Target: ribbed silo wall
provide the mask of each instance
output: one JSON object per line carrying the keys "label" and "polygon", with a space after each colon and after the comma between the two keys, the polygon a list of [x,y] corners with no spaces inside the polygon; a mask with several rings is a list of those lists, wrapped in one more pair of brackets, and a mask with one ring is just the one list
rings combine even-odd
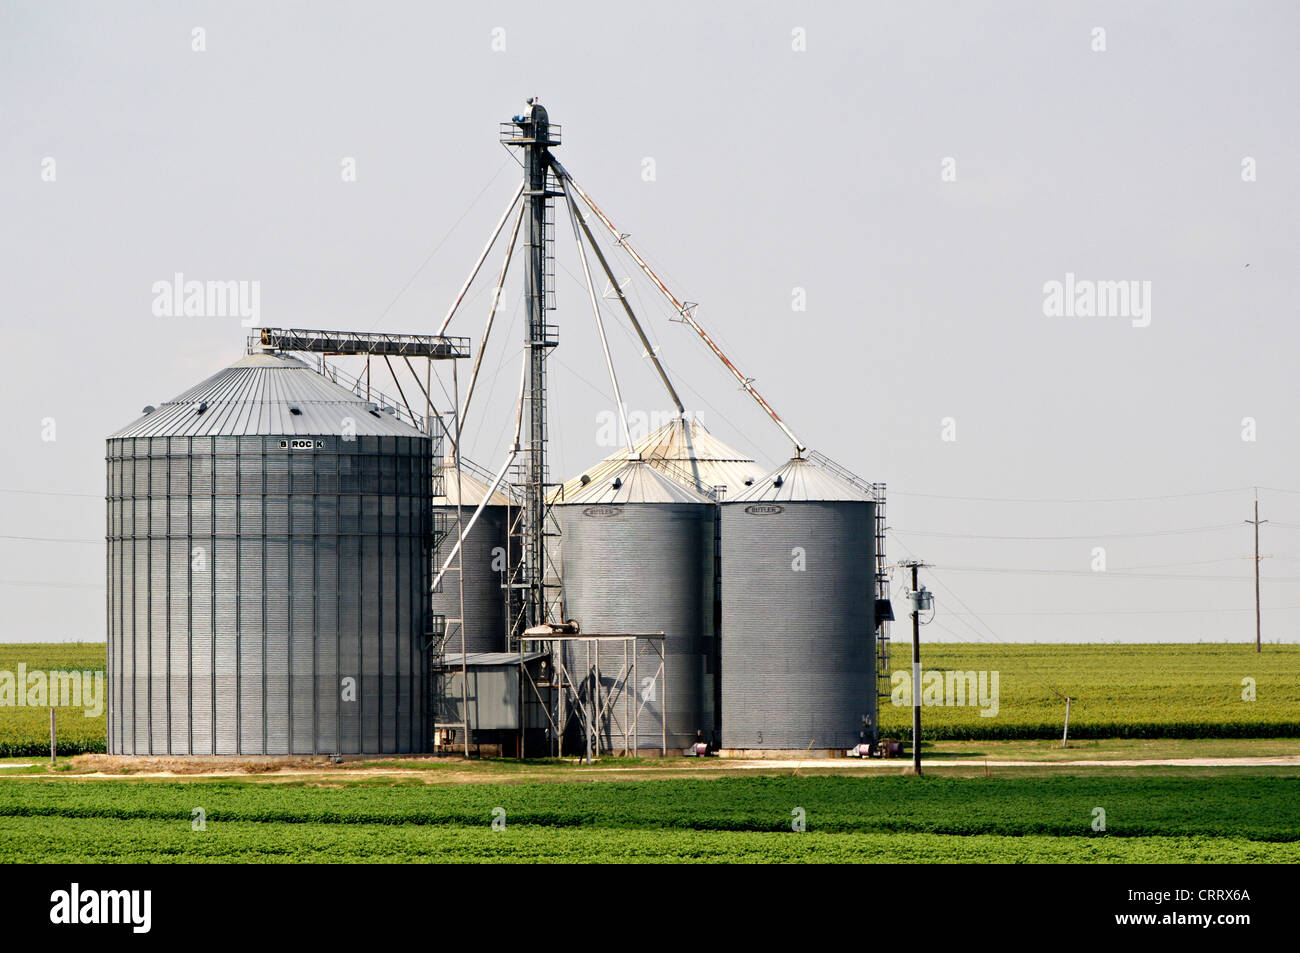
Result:
{"label": "ribbed silo wall", "polygon": [[[562,535],[562,568],[566,616],[578,620],[583,633],[611,634],[665,632],[666,681],[655,673],[659,666],[658,653],[643,647],[637,659],[638,684],[632,686],[631,701],[644,704],[638,718],[637,748],[658,749],[662,742],[666,700],[667,747],[680,749],[695,741],[697,729],[708,736],[714,722],[714,671],[717,650],[713,624],[714,586],[714,505],[689,503],[630,503],[611,505],[568,505],[556,507]],[[602,750],[623,750],[631,728],[623,699],[612,706],[599,726]],[[601,647],[600,668],[607,693],[624,662],[623,644],[613,643]],[[587,666],[586,645],[566,654],[572,677],[579,678]]]}
{"label": "ribbed silo wall", "polygon": [[874,613],[874,504],[867,502],[736,503],[721,505],[722,591],[721,665],[722,747],[729,749],[840,749],[857,744],[864,714],[876,718],[873,639]]}
{"label": "ribbed silo wall", "polygon": [[427,749],[427,659],[423,634],[429,607],[430,444],[424,437],[317,437],[233,436],[122,438],[108,441],[108,591],[109,752],[127,754],[276,754],[413,752]]}
{"label": "ribbed silo wall", "polygon": [[[504,570],[508,538],[508,507],[491,504],[485,507],[469,533],[461,554],[464,574],[464,616],[461,615],[460,594],[454,572],[446,574],[440,584],[440,591],[433,593],[433,612],[447,619],[464,618],[465,652],[499,652],[507,650],[505,588],[507,574]],[[443,554],[450,553],[457,536],[456,522],[457,512],[455,506],[437,506],[433,512],[442,515],[448,536],[442,548]],[[459,635],[449,626],[452,635],[445,648],[447,652],[460,653],[461,647]],[[461,518],[466,524],[473,515],[475,506],[467,504],[461,508]],[[518,563],[517,554],[511,552],[512,561]]]}

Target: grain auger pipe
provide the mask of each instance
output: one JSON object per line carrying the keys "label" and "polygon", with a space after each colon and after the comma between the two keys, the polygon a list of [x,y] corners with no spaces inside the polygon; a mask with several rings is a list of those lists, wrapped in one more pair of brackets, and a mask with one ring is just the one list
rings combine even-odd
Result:
{"label": "grain auger pipe", "polygon": [[752,379],[746,377],[722,351],[694,317],[693,306],[689,307],[678,299],[619,231],[611,220],[606,216],[556,158],[552,155],[550,159],[551,166],[583,201],[614,237],[615,243],[624,249],[672,306],[684,323],[691,327],[746,391],[778,426],[794,446],[796,456],[802,457],[808,448],[755,388]]}

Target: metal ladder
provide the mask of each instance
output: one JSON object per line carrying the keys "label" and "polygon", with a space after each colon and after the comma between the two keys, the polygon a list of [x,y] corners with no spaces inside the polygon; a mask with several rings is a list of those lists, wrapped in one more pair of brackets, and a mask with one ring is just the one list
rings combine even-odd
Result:
{"label": "metal ladder", "polygon": [[[882,483],[870,484],[875,503],[874,537],[875,541],[875,596],[877,600],[883,599],[888,600],[890,596],[890,578],[886,553],[886,485]],[[876,638],[876,687],[878,699],[889,698],[891,686],[889,662],[889,647],[890,625],[889,621],[881,621],[877,627]]]}
{"label": "metal ladder", "polygon": [[[453,730],[460,731],[465,755],[469,756],[468,690],[464,627],[463,545],[458,549],[454,565],[450,566],[434,592],[440,592],[447,576],[454,573],[459,596],[457,600],[461,616],[452,618],[433,614],[428,628],[430,653],[430,675],[435,685],[430,697],[437,702],[431,727],[435,738],[442,731]],[[447,646],[457,632],[461,636],[459,669],[462,693],[459,722],[439,721],[437,716],[443,712],[447,698],[446,680],[449,669],[445,660]],[[443,545],[452,534],[447,514],[434,513],[433,518],[433,564],[439,565]],[[446,480],[456,480],[456,473],[447,474],[445,460],[441,458],[434,479],[434,490],[442,487],[445,495]],[[460,540],[464,521],[459,490],[457,496],[457,512],[454,522],[456,539]]]}

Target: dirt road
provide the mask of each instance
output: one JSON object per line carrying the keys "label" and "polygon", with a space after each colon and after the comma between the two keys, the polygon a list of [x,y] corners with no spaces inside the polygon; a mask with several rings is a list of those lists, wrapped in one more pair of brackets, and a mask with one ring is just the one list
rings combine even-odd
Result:
{"label": "dirt road", "polygon": [[[579,764],[511,765],[504,767],[482,762],[445,761],[427,764],[368,766],[364,760],[337,764],[301,759],[247,761],[113,758],[104,755],[78,757],[68,769],[39,774],[0,775],[19,778],[119,780],[159,779],[172,780],[203,780],[221,778],[270,781],[314,778],[326,783],[377,777],[420,779],[430,783],[490,783],[536,781],[590,781],[630,775],[687,777],[733,771],[776,771],[868,773],[877,771],[898,772],[910,767],[909,759],[872,760],[868,759],[665,759],[631,765],[598,764],[588,767]],[[966,758],[925,758],[922,766],[930,769],[1053,768],[1079,767],[1092,769],[1148,767],[1199,768],[1285,766],[1300,767],[1300,755],[1281,756],[1059,760],[1022,760]],[[31,768],[40,763],[0,763],[0,768]]]}

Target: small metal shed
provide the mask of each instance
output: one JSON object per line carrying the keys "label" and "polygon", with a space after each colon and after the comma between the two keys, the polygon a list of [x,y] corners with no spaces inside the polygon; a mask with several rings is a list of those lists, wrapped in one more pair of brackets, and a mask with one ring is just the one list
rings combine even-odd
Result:
{"label": "small metal shed", "polygon": [[444,680],[443,690],[437,696],[441,708],[436,715],[437,723],[463,723],[469,726],[472,744],[501,744],[509,748],[512,742],[506,735],[513,733],[517,739],[520,732],[543,733],[549,724],[547,713],[549,706],[549,653],[538,651],[525,652],[470,652],[463,655],[465,683],[462,687],[462,653],[445,654],[436,676]]}

